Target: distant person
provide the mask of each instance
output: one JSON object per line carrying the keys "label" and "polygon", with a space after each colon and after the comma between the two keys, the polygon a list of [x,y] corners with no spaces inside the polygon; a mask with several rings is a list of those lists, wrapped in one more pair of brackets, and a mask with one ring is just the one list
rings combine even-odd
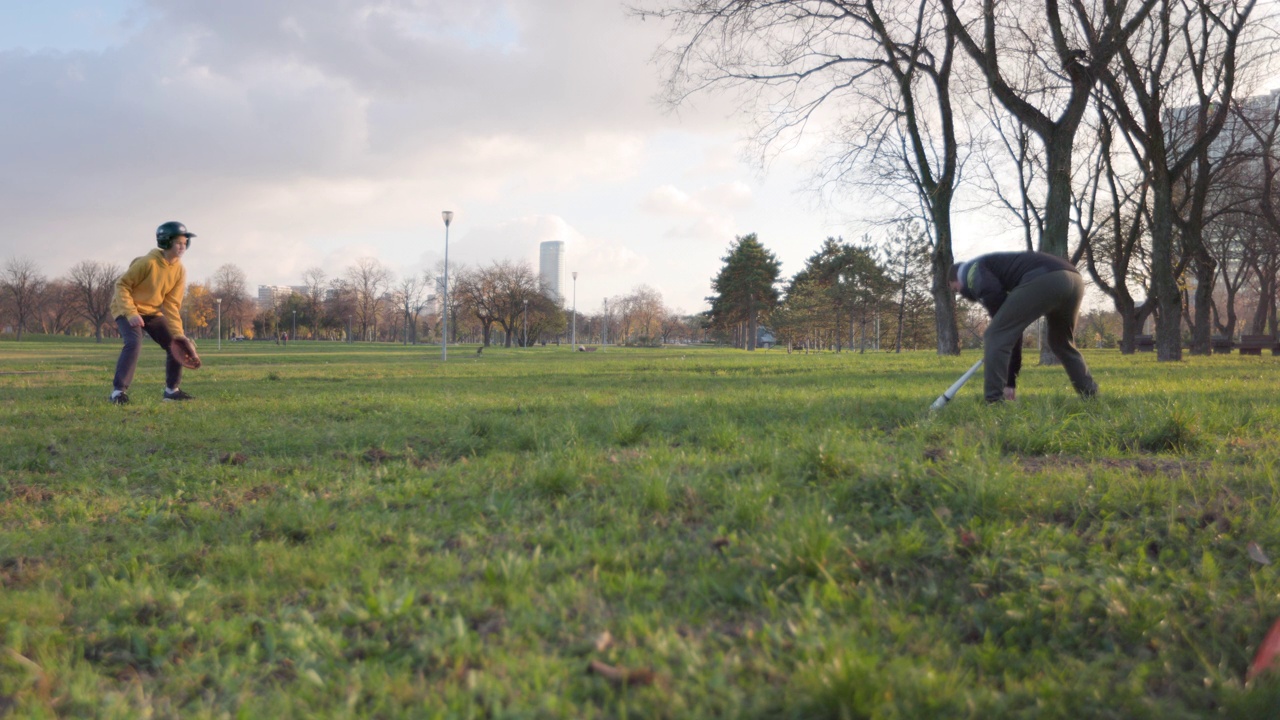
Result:
{"label": "distant person", "polygon": [[123,347],[117,363],[110,401],[121,405],[129,403],[128,390],[132,382],[141,349],[142,337],[144,332],[166,351],[164,401],[185,401],[193,397],[180,389],[183,367],[199,367],[199,358],[195,354],[194,344],[185,337],[180,313],[185,289],[185,269],[180,261],[194,235],[180,222],[166,222],[158,227],[156,234],[157,247],[144,256],[134,259],[116,284],[111,310],[123,341]]}
{"label": "distant person", "polygon": [[289,340],[289,336],[288,332],[282,332],[280,338],[281,344],[286,346]]}
{"label": "distant person", "polygon": [[1042,316],[1048,320],[1048,345],[1059,359],[1078,394],[1084,397],[1095,397],[1098,388],[1074,342],[1073,335],[1084,293],[1084,282],[1075,265],[1060,257],[1042,252],[1004,252],[984,255],[969,261],[952,264],[948,277],[950,288],[969,300],[981,303],[992,317],[984,336],[984,397],[989,404],[1016,399],[1016,379],[1021,369],[1021,340],[1026,327]]}

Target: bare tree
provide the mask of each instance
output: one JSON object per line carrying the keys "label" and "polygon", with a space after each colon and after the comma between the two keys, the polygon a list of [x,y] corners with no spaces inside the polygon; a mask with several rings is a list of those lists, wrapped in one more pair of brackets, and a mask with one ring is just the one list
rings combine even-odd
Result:
{"label": "bare tree", "polygon": [[629,337],[631,341],[649,345],[660,337],[659,326],[664,310],[662,294],[650,286],[641,284],[635,287],[630,294],[631,326]]}
{"label": "bare tree", "polygon": [[328,321],[328,327],[335,332],[340,331],[341,335],[348,343],[354,339],[353,327],[355,312],[355,293],[349,282],[342,278],[334,278],[329,281],[329,285],[325,293],[325,306],[324,315]]}
{"label": "bare tree", "polygon": [[1175,185],[1194,165],[1205,160],[1207,150],[1223,128],[1234,98],[1238,43],[1254,5],[1254,0],[1158,0],[1150,16],[1142,19],[1140,41],[1117,47],[1118,69],[1102,68],[1100,75],[1120,124],[1140,151],[1140,159],[1150,191],[1150,214],[1152,293],[1159,309],[1157,316],[1157,358],[1166,362],[1182,359],[1181,317],[1182,313],[1175,248]]}
{"label": "bare tree", "polygon": [[474,317],[481,325],[482,344],[486,347],[491,346],[491,332],[500,312],[499,283],[498,279],[499,269],[496,263],[486,267],[460,270],[451,284],[451,306],[465,309],[466,313]]}
{"label": "bare tree", "polygon": [[87,260],[78,263],[71,268],[69,277],[76,296],[78,310],[94,329],[96,341],[102,343],[102,327],[111,322],[110,307],[114,294],[116,280],[123,272],[119,265]]}
{"label": "bare tree", "polygon": [[41,331],[46,334],[59,334],[68,333],[79,315],[74,291],[68,280],[57,278],[47,283],[37,310]]}
{"label": "bare tree", "polygon": [[48,282],[47,278],[40,272],[34,261],[25,258],[11,257],[0,271],[0,299],[13,323],[17,340],[21,341],[24,330],[36,315]]}
{"label": "bare tree", "polygon": [[[443,260],[438,262],[432,270],[424,271],[423,280],[425,286],[432,288],[436,301],[436,306],[443,306],[443,298],[448,294],[448,330],[450,337],[448,342],[457,343],[460,330],[459,318],[466,314],[463,307],[454,299],[455,287],[467,269],[465,265],[456,262],[448,268],[448,274],[446,278],[446,267]],[[488,326],[486,324],[484,331],[487,338]]]}
{"label": "bare tree", "polygon": [[359,336],[368,341],[371,332],[376,332],[378,312],[383,302],[384,292],[392,280],[392,273],[375,258],[367,257],[360,259],[346,270],[345,278],[353,294],[355,318],[359,327]]}
{"label": "bare tree", "polygon": [[324,299],[326,288],[327,275],[322,267],[314,266],[305,270],[302,276],[305,288],[305,304],[312,326],[312,340],[319,340],[319,330],[323,323],[323,315],[325,307]]}
{"label": "bare tree", "polygon": [[1280,137],[1280,94],[1272,94],[1269,98],[1237,103],[1236,114],[1253,139],[1249,154],[1255,178],[1260,182],[1256,192],[1256,210],[1252,213],[1258,226],[1246,235],[1247,241],[1242,248],[1240,262],[1251,270],[1258,299],[1250,326],[1253,334],[1261,334],[1270,320],[1272,334],[1276,332],[1276,314],[1277,274],[1280,264],[1280,211],[1277,207],[1276,197],[1280,190],[1277,175],[1280,170],[1280,162],[1277,158],[1277,141]]}
{"label": "bare tree", "polygon": [[[1019,121],[1039,138],[1045,150],[1046,196],[1044,203],[1044,229],[1039,241],[1039,250],[1067,258],[1070,223],[1073,145],[1097,79],[1155,6],[1157,0],[1143,0],[1139,3],[1121,0],[1098,5],[1070,2],[1068,17],[1064,20],[1059,0],[1046,0],[1042,6],[1006,0],[983,0],[978,14],[961,18],[962,7],[954,0],[940,0],[961,47],[974,60],[996,99]],[[1051,84],[1037,81],[1020,87],[1016,81],[1029,76],[1010,74],[1033,64],[1057,81]],[[1043,8],[1043,17],[1033,11]]]}
{"label": "bare tree", "polygon": [[1238,324],[1237,301],[1241,290],[1248,280],[1251,267],[1249,260],[1252,249],[1258,245],[1257,238],[1267,233],[1264,223],[1255,214],[1244,212],[1232,214],[1222,222],[1216,225],[1209,239],[1209,245],[1217,266],[1220,279],[1214,286],[1221,298],[1222,311],[1218,311],[1218,302],[1213,303],[1214,323],[1217,330],[1227,337],[1234,337]]}
{"label": "bare tree", "polygon": [[[818,0],[749,2],[693,0],[665,0],[660,8],[639,11],[639,15],[672,21],[672,40],[665,49],[668,101],[677,106],[696,93],[718,88],[736,91],[756,108],[758,125],[752,135],[763,155],[788,144],[811,127],[829,126],[826,160],[818,178],[842,191],[868,187],[896,205],[889,215],[901,216],[905,195],[914,198],[908,205],[922,208],[931,219],[933,284],[939,354],[958,353],[954,298],[945,278],[953,259],[951,233],[952,202],[960,176],[960,149],[964,141],[957,133],[952,88],[955,36],[935,0]],[[821,123],[823,112],[838,116],[831,124]]]}
{"label": "bare tree", "polygon": [[540,282],[538,276],[527,262],[518,263],[505,260],[494,262],[496,286],[496,321],[505,331],[505,346],[510,347],[519,335],[525,316],[526,301],[533,302],[539,294]]}
{"label": "bare tree", "polygon": [[[979,110],[986,118],[990,134],[996,141],[980,144],[977,156],[984,171],[979,177],[991,184],[985,189],[994,199],[995,204],[1013,218],[1021,232],[1025,250],[1034,250],[1044,233],[1043,197],[1045,172],[1043,155],[1038,138],[1023,124],[1019,122],[991,96],[986,103],[978,103]],[[1009,191],[1006,168],[1013,168],[1016,192]],[[1027,73],[1034,66],[1027,65]]]}
{"label": "bare tree", "polygon": [[1121,164],[1127,153],[1114,147],[1118,137],[1123,142],[1127,137],[1122,133],[1117,136],[1114,120],[1102,103],[1097,103],[1097,121],[1090,129],[1097,142],[1090,143],[1083,183],[1078,183],[1073,197],[1074,215],[1079,241],[1075,255],[1082,256],[1086,268],[1096,287],[1109,297],[1122,322],[1120,349],[1123,354],[1132,354],[1135,350],[1138,331],[1154,309],[1154,303],[1139,302],[1133,294],[1139,290],[1143,297],[1149,297],[1149,255],[1144,208],[1148,186],[1137,166]]}
{"label": "bare tree", "polygon": [[418,319],[424,307],[426,291],[426,286],[421,278],[416,275],[408,275],[399,282],[393,294],[398,310],[403,314],[404,328],[404,344],[417,344],[417,337]]}
{"label": "bare tree", "polygon": [[233,330],[237,336],[244,334],[245,327],[251,327],[254,315],[253,303],[247,289],[247,278],[243,270],[236,265],[228,263],[221,266],[216,270],[210,283],[215,299],[221,298],[221,312],[228,328]]}
{"label": "bare tree", "polygon": [[537,292],[529,297],[527,318],[522,318],[522,323],[527,322],[526,334],[528,344],[545,343],[549,338],[561,334],[567,328],[566,319],[561,309],[561,301],[552,289],[539,282]]}
{"label": "bare tree", "polygon": [[690,318],[680,309],[664,308],[660,326],[661,340],[663,344],[669,344],[674,340],[688,341],[692,336],[692,330],[694,326]]}

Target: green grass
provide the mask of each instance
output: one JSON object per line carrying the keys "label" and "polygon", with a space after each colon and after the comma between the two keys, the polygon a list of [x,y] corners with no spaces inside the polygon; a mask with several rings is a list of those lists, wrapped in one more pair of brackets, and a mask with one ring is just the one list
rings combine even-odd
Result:
{"label": "green grass", "polygon": [[[982,406],[979,377],[941,414],[925,410],[975,356],[751,353],[693,348],[573,353],[566,348],[454,350],[442,366],[437,347],[203,344],[205,367],[183,383],[196,402],[163,404],[160,350],[146,347],[127,408],[105,403],[118,344],[36,341],[0,343],[0,709],[22,717],[513,717],[1124,718],[1275,717],[1280,683],[1242,681],[1255,648],[1280,609],[1277,568],[1248,558],[1249,541],[1280,559],[1277,460],[1280,456],[1280,363],[1271,358],[1195,358],[1173,365],[1101,351],[1086,354],[1103,391],[1096,402],[1074,398],[1060,368],[1028,367],[1015,406]],[[587,672],[592,661],[613,667],[615,675]]]}

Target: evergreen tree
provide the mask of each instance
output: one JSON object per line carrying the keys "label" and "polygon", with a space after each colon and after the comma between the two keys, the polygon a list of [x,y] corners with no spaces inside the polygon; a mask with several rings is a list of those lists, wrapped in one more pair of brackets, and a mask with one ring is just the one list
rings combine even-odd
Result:
{"label": "evergreen tree", "polygon": [[853,348],[855,319],[861,317],[865,347],[865,325],[887,301],[893,286],[869,245],[860,246],[846,243],[840,238],[828,237],[818,251],[807,259],[805,266],[793,279],[787,289],[784,316],[788,322],[788,336],[798,340],[797,332],[804,337],[807,345],[843,347],[846,330],[849,348]]}
{"label": "evergreen tree", "polygon": [[706,298],[711,305],[711,321],[713,327],[725,331],[745,325],[746,335],[742,344],[748,351],[756,348],[757,327],[762,313],[766,314],[778,304],[779,294],[775,286],[780,274],[781,264],[773,253],[767,250],[753,233],[735,238],[723,260],[725,265],[712,281],[713,296]]}

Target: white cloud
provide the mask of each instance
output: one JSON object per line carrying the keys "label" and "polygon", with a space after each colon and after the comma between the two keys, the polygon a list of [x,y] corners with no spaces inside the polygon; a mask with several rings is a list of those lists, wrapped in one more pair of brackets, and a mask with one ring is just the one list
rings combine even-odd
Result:
{"label": "white cloud", "polygon": [[663,185],[650,192],[642,201],[640,207],[647,212],[662,216],[674,216],[699,215],[706,212],[705,208],[687,193],[671,185]]}
{"label": "white cloud", "polygon": [[754,194],[751,187],[741,180],[735,181],[700,191],[697,196],[708,204],[729,209],[735,209],[749,207],[752,203]]}
{"label": "white cloud", "polygon": [[[7,107],[0,120],[0,215],[6,219],[0,255],[19,253],[50,236],[61,240],[42,249],[41,266],[55,276],[83,258],[122,262],[147,250],[156,224],[176,218],[200,235],[186,259],[191,277],[205,277],[224,262],[240,264],[254,284],[297,284],[305,268],[320,264],[332,276],[359,257],[374,256],[402,275],[432,266],[443,254],[442,208],[459,211],[451,236],[451,260],[477,263],[505,257],[536,262],[538,241],[563,239],[589,296],[614,295],[642,282],[666,289],[691,311],[701,301],[720,250],[736,235],[776,223],[791,230],[776,189],[765,194],[739,161],[738,128],[725,99],[701,98],[699,110],[670,115],[652,101],[659,88],[658,70],[647,61],[666,32],[660,23],[633,21],[619,4],[576,0],[220,0],[140,0],[94,22],[110,37],[79,39],[73,48],[38,52],[0,47],[0,91]],[[806,255],[821,238],[804,240]]]}

